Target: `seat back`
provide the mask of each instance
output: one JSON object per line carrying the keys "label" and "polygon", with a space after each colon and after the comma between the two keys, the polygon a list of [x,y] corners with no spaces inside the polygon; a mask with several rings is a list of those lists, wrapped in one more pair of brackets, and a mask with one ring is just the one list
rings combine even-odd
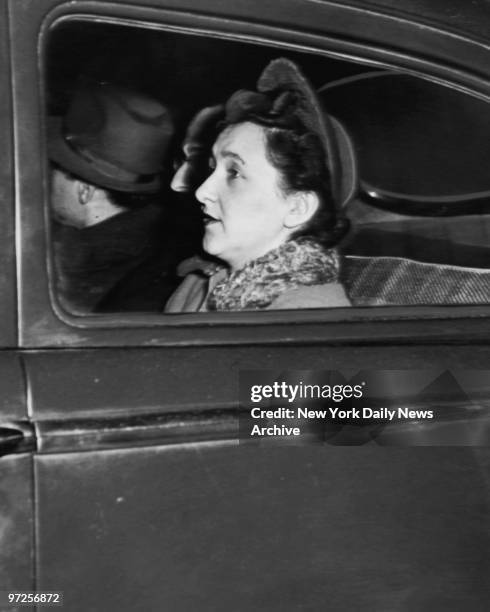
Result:
{"label": "seat back", "polygon": [[447,305],[490,304],[490,269],[471,268],[420,262],[403,258],[391,257],[375,257],[347,256],[344,261],[342,276],[347,291],[352,302],[355,306],[417,305]]}

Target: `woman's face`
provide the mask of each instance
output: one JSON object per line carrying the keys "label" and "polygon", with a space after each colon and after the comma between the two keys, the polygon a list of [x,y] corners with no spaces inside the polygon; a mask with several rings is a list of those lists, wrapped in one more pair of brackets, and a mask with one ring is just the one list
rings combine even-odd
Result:
{"label": "woman's face", "polygon": [[265,135],[262,127],[250,122],[245,122],[227,128],[220,134],[213,148],[212,163],[213,172],[198,189],[195,196],[203,206],[205,230],[203,247],[209,254],[219,257],[230,265],[232,269],[238,269],[288,240],[291,231],[285,224],[290,208],[290,197],[281,192],[280,183],[280,174],[267,158]]}

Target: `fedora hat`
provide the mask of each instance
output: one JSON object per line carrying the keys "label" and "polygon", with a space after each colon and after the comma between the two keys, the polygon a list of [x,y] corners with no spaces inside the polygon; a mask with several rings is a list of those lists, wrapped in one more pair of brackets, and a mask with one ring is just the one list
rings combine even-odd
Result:
{"label": "fedora hat", "polygon": [[128,89],[104,82],[81,86],[76,92],[64,117],[48,117],[48,158],[65,170],[93,184],[104,188],[127,192],[142,193],[157,192],[161,185],[161,173],[164,168],[174,130],[173,122],[169,110],[157,100]]}

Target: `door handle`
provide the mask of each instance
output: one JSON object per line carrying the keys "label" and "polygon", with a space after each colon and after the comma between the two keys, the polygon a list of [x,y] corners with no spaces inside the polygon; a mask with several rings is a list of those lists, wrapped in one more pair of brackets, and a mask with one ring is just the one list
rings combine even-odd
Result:
{"label": "door handle", "polygon": [[36,449],[35,434],[32,424],[27,421],[13,421],[11,422],[4,422],[0,423],[0,457],[15,453],[20,453],[33,451]]}

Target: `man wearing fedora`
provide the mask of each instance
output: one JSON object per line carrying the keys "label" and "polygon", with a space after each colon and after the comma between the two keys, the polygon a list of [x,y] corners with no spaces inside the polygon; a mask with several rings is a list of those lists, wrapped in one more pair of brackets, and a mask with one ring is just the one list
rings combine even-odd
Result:
{"label": "man wearing fedora", "polygon": [[176,284],[174,267],[184,254],[170,225],[172,204],[167,185],[163,185],[162,177],[168,162],[174,126],[169,110],[158,101],[140,93],[104,82],[85,84],[77,90],[64,117],[49,117],[48,132],[48,153],[51,164],[51,204],[58,297],[62,305],[75,312],[142,310],[160,310]]}

